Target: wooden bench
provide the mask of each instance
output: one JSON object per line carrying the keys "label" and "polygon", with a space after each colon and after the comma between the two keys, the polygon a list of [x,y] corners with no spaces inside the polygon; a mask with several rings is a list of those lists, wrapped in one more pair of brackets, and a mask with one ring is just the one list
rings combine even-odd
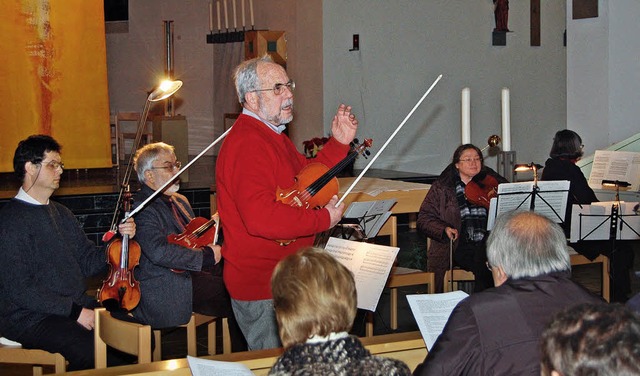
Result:
{"label": "wooden bench", "polygon": [[[404,361],[412,371],[417,365],[423,361],[428,352],[419,331],[410,332],[376,336],[368,338],[362,338],[361,341],[372,354]],[[87,370],[71,372],[67,375],[76,376],[112,376],[125,374],[130,375],[134,374],[150,376],[191,376],[187,360],[183,358],[149,363],[115,367],[97,370]],[[283,352],[282,348],[274,349],[241,352],[212,356],[201,357],[207,359],[223,361],[240,362],[250,368],[255,375],[266,375],[277,359]]]}

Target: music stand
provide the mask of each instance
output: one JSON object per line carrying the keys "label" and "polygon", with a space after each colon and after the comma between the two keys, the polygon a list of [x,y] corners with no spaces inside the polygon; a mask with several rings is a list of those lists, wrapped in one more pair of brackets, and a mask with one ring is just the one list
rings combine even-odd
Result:
{"label": "music stand", "polygon": [[[636,240],[640,239],[640,216],[635,209],[639,203],[629,203],[617,201],[612,201],[608,202],[599,202],[588,205],[573,205],[572,211],[571,242],[600,240],[609,241],[610,247],[610,255],[611,265],[613,265],[617,249],[616,242],[624,240]],[[612,267],[610,271],[611,279],[611,286],[614,287],[616,278],[613,271],[616,269]]]}
{"label": "music stand", "polygon": [[570,182],[565,180],[551,181],[508,183],[499,184],[498,189],[497,196],[491,199],[488,217],[487,230],[492,230],[496,217],[503,213],[514,210],[527,210],[532,211],[547,217],[557,223],[564,224],[564,214],[566,211]]}

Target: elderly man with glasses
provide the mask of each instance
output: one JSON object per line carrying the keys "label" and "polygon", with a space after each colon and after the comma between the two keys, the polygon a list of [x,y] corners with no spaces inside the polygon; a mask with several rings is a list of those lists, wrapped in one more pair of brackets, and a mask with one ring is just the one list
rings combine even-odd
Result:
{"label": "elderly man with glasses", "polygon": [[[186,197],[178,193],[180,182],[176,175],[181,166],[181,162],[177,160],[173,146],[160,142],[144,145],[135,154],[134,165],[138,178],[142,185],[141,189],[135,196],[134,205],[139,205],[166,183],[175,179],[137,215],[138,233],[137,240],[140,245],[142,253],[136,273],[136,277],[140,283],[141,296],[139,305],[133,311],[134,317],[155,329],[179,326],[188,322],[193,312],[219,317],[231,317],[230,329],[235,328],[229,297],[222,279],[222,268],[220,248],[209,234],[203,234],[203,239],[208,239],[212,243],[192,245],[168,241],[171,234],[173,239],[185,231],[187,226],[195,216],[190,204]],[[233,337],[238,340],[239,329]],[[209,230],[213,234],[215,226]],[[239,346],[234,350],[242,350]]]}
{"label": "elderly man with glasses", "polygon": [[413,375],[540,375],[540,339],[545,326],[556,312],[578,303],[603,302],[601,299],[570,280],[571,268],[569,255],[563,230],[549,219],[533,212],[520,211],[506,213],[499,216],[487,243],[488,266],[491,270],[496,287],[473,294],[461,301],[453,311],[441,334],[428,354],[423,364],[417,368]]}
{"label": "elderly man with glasses", "polygon": [[302,207],[294,207],[275,201],[278,187],[286,189],[294,185],[296,176],[308,163],[319,162],[330,168],[346,157],[357,130],[358,123],[349,106],[340,105],[331,125],[332,136],[315,159],[307,160],[283,132],[286,126],[293,118],[294,83],[288,76],[284,68],[266,56],[242,62],[236,69],[234,77],[238,98],[243,110],[223,143],[216,164],[216,180],[218,205],[225,241],[222,247],[222,253],[225,260],[224,280],[231,296],[234,313],[251,349],[273,348],[280,346],[270,286],[271,273],[279,261],[302,247],[313,245],[315,234],[332,228],[341,218],[345,205],[335,206],[338,200],[335,195],[322,209],[312,210]]}

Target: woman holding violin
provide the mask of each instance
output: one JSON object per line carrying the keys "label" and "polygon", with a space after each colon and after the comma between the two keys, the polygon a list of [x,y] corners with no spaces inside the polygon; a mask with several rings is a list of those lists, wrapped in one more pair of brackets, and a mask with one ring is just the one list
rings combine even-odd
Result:
{"label": "woman holding violin", "polygon": [[[135,318],[155,328],[163,328],[179,326],[188,322],[193,312],[220,317],[232,317],[229,297],[222,279],[222,265],[219,245],[213,244],[213,237],[206,233],[202,234],[203,245],[195,238],[188,242],[177,242],[178,235],[184,233],[195,216],[187,198],[177,192],[180,186],[177,178],[175,183],[170,185],[141,211],[135,216],[138,227],[137,240],[140,245],[141,253],[139,265],[135,270],[141,291],[140,303],[132,312]],[[181,166],[175,155],[173,146],[159,142],[143,146],[137,151],[134,160],[134,167],[142,186],[134,199],[134,206],[140,204],[168,181],[173,179]],[[213,234],[216,229],[214,225],[208,229]]]}
{"label": "woman holding violin", "polygon": [[484,166],[482,153],[479,148],[471,144],[465,144],[458,147],[453,154],[452,163],[448,165],[431,187],[421,206],[417,222],[418,228],[432,240],[427,253],[427,270],[435,273],[436,287],[437,292],[442,292],[444,275],[449,266],[450,247],[453,247],[453,260],[455,264],[466,270],[474,272],[475,278],[475,291],[480,291],[493,286],[492,276],[486,265],[486,250],[485,245],[487,234],[486,228],[487,224],[488,203],[499,183],[508,182],[489,167]]}

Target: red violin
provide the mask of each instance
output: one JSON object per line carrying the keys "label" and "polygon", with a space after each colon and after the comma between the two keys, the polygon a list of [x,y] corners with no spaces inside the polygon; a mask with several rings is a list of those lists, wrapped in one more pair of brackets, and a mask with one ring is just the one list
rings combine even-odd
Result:
{"label": "red violin", "polygon": [[471,203],[475,205],[484,207],[489,209],[491,199],[497,195],[497,188],[499,184],[498,180],[494,177],[485,173],[480,173],[474,176],[470,182],[466,184],[465,191],[465,198]]}
{"label": "red violin", "polygon": [[[209,221],[203,217],[195,217],[185,226],[185,230],[179,234],[172,234],[168,235],[167,239],[169,243],[176,244],[184,247],[193,249],[200,248],[216,243],[218,232],[218,220],[219,218],[216,212]],[[185,270],[171,269],[174,272],[181,273]]]}

